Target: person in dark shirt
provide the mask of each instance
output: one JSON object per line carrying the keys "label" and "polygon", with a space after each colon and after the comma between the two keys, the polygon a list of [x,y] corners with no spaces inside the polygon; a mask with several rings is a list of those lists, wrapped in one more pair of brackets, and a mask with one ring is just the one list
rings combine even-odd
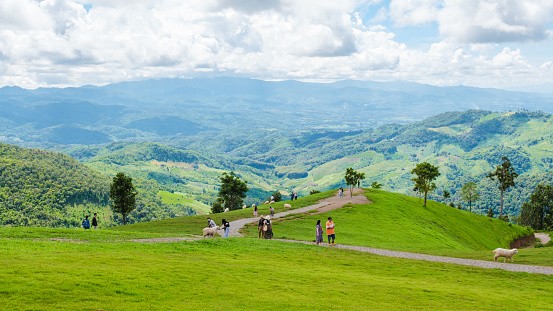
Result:
{"label": "person in dark shirt", "polygon": [[222,219],[222,227],[223,227],[225,231],[224,233],[224,237],[228,237],[230,229],[230,225],[229,222],[228,222],[224,219]]}
{"label": "person in dark shirt", "polygon": [[94,216],[92,220],[92,225],[94,229],[98,229],[97,217],[97,213],[94,213]]}
{"label": "person in dark shirt", "polygon": [[263,229],[262,231],[264,219],[263,215],[261,215],[259,220],[258,227],[258,238],[261,238],[262,237]]}

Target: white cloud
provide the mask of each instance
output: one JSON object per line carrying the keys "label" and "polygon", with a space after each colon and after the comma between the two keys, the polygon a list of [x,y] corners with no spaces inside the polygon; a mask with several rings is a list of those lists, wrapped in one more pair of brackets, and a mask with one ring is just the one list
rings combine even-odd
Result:
{"label": "white cloud", "polygon": [[[0,85],[18,85],[26,87],[98,84],[145,78],[192,76],[205,71],[265,79],[296,79],[314,81],[345,79],[407,80],[440,85],[460,84],[495,86],[517,83],[517,79],[529,79],[534,76],[551,81],[551,64],[533,67],[520,50],[513,46],[489,57],[496,45],[485,40],[510,36],[537,40],[549,32],[545,25],[552,15],[546,1],[528,0],[517,6],[519,14],[513,17],[514,8],[501,9],[500,0],[466,0],[466,8],[458,0],[392,0],[388,9],[377,5],[382,1],[286,0],[195,0],[191,1],[169,0],[89,0],[1,0],[0,8]],[[363,23],[357,9],[360,5],[376,11],[372,23],[381,21],[389,14],[398,25],[411,25],[439,21],[444,40],[431,45],[428,50],[415,50],[396,40],[396,36],[383,26]],[[470,38],[470,28],[478,29],[478,38]],[[465,41],[485,42],[464,46]],[[545,10],[536,10],[536,4],[544,5]],[[87,13],[83,4],[93,5]],[[488,36],[481,29],[489,29]]]}

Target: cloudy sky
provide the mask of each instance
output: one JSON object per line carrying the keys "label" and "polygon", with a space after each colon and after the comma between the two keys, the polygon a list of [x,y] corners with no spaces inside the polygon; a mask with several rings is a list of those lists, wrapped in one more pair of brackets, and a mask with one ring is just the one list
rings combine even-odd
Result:
{"label": "cloudy sky", "polygon": [[115,82],[166,77],[186,77],[237,76],[268,80],[290,79],[323,82],[346,79],[386,81],[404,80],[437,85],[463,85],[505,88],[514,86],[553,83],[553,0],[210,0],[0,0],[0,86],[19,86],[23,87],[101,85]]}

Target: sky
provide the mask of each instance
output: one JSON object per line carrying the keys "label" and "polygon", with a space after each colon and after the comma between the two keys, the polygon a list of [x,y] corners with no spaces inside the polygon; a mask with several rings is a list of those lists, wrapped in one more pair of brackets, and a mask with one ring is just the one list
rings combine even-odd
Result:
{"label": "sky", "polygon": [[5,0],[0,0],[0,86],[19,86],[24,88],[102,85],[124,81],[164,78],[183,78],[229,76],[269,80],[294,80],[314,82],[330,82],[347,79],[379,81],[402,80],[441,86],[462,85],[481,87],[506,88],[553,83],[553,0],[260,0]]}

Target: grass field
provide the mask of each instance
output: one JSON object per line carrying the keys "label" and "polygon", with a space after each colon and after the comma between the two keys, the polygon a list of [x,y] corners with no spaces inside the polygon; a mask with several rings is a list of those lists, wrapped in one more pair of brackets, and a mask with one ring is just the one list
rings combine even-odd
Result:
{"label": "grass field", "polygon": [[211,210],[210,206],[200,202],[193,199],[188,198],[182,193],[176,193],[178,192],[173,193],[166,191],[159,191],[157,196],[160,196],[163,203],[170,204],[178,204],[190,207],[194,209],[198,215],[203,215],[208,214]]}
{"label": "grass field", "polygon": [[[202,235],[202,229],[207,226],[207,217],[211,217],[217,224],[221,224],[223,218],[229,221],[245,218],[253,217],[253,209],[251,208],[237,210],[224,213],[212,214],[208,216],[205,215],[182,217],[155,221],[143,223],[137,223],[129,225],[109,228],[109,230],[118,231],[153,232],[160,233],[170,233],[176,236],[184,234],[191,234]],[[276,213],[284,211],[284,204],[287,203],[291,204],[293,209],[299,208],[315,204],[317,201],[334,195],[336,191],[331,190],[308,196],[299,198],[293,202],[289,201],[283,201],[273,204]],[[269,205],[262,205],[258,207],[258,215],[265,215],[269,214]]]}
{"label": "grass field", "polygon": [[130,242],[114,242],[109,235],[134,237],[143,233],[116,232],[105,230],[101,233],[79,230],[72,236],[68,230],[51,229],[48,235],[63,238],[70,237],[95,241],[81,244],[34,239],[44,234],[43,230],[27,229],[14,236],[16,230],[0,230],[0,274],[2,281],[0,304],[6,310],[278,310],[389,310],[406,309],[429,310],[497,310],[507,308],[518,310],[551,310],[553,305],[553,277],[467,267],[447,264],[389,258],[350,251],[275,241],[237,238],[221,239],[209,239],[191,242],[141,244]]}
{"label": "grass field", "polygon": [[[514,225],[498,220],[456,209],[430,200],[426,207],[416,198],[394,193],[372,189],[364,194],[374,203],[359,205],[348,205],[341,209],[331,211],[323,214],[307,215],[294,215],[284,219],[274,221],[273,226],[276,238],[286,238],[300,240],[314,241],[316,220],[321,220],[324,224],[330,215],[336,224],[337,241],[342,244],[356,245],[395,250],[423,252],[441,250],[492,250],[498,247],[509,248],[509,242],[518,237],[529,235],[532,231],[524,227]],[[246,233],[251,234],[256,228],[249,228]],[[346,197],[343,202],[348,202]]]}

